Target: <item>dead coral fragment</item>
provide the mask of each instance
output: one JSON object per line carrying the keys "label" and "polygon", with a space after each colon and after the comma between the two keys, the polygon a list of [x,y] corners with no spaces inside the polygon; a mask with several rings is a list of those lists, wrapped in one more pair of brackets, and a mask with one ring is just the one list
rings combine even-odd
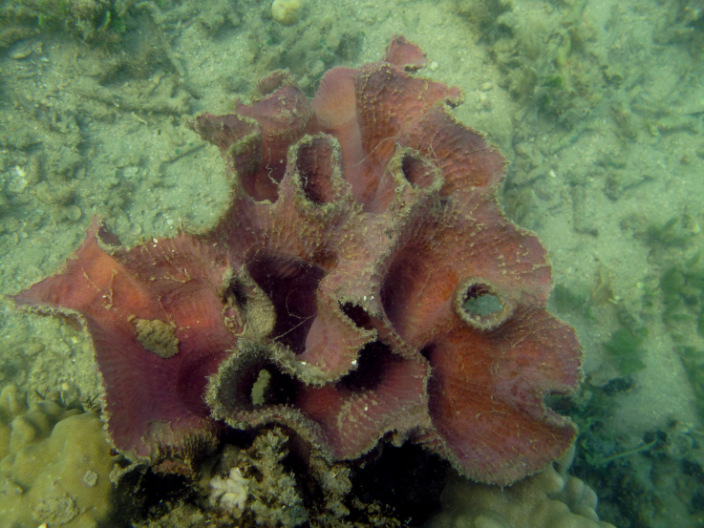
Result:
{"label": "dead coral fragment", "polygon": [[210,486],[213,490],[210,496],[210,502],[232,512],[235,517],[239,517],[244,510],[247,500],[248,494],[249,480],[243,477],[239,468],[231,468],[227,479],[216,475],[210,482]]}

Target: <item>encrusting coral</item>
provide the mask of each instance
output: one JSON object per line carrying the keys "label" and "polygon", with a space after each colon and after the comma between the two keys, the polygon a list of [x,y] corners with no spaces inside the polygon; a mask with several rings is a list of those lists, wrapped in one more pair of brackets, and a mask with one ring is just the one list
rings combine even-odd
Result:
{"label": "encrusting coral", "polygon": [[102,422],[96,414],[78,409],[68,409],[48,399],[28,406],[25,398],[14,385],[7,385],[0,394],[0,528],[35,528],[42,523],[69,528],[93,528],[106,519],[112,510],[113,485],[109,478],[115,462],[105,435]]}
{"label": "encrusting coral", "polygon": [[382,61],[353,68],[337,67],[326,73],[311,104],[287,72],[278,71],[259,81],[259,95],[250,106],[238,102],[234,115],[201,115],[190,126],[221,149],[233,173],[232,204],[217,225],[208,232],[148,240],[128,250],[95,222],[82,246],[62,271],[15,297],[17,303],[79,319],[91,333],[104,386],[108,432],[117,449],[166,471],[186,471],[195,458],[213,450],[224,422],[238,429],[278,423],[293,429],[316,455],[332,461],[356,459],[386,437],[398,444],[410,439],[447,458],[461,473],[477,481],[505,485],[545,468],[573,443],[575,426],[545,406],[544,395],[572,392],[581,380],[581,349],[572,329],[546,312],[545,306],[552,284],[547,254],[535,236],[504,219],[494,196],[503,176],[504,158],[477,133],[453,120],[447,109],[460,103],[460,90],[411,75],[427,63],[421,49],[396,36]]}
{"label": "encrusting coral", "polygon": [[444,528],[450,526],[456,528],[615,528],[612,524],[599,520],[596,513],[597,497],[593,490],[578,478],[566,474],[574,451],[570,450],[556,466],[551,465],[545,470],[507,488],[501,488],[468,482],[460,478],[451,478],[443,494],[443,511],[426,524],[426,528]]}

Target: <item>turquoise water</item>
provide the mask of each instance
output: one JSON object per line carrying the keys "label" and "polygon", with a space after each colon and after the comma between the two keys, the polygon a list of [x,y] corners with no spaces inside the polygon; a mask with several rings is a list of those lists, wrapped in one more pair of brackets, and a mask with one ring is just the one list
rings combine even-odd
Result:
{"label": "turquoise water", "polygon": [[[4,0],[0,12],[0,294],[13,295],[55,272],[79,245],[95,214],[126,244],[212,225],[228,204],[227,178],[220,154],[184,126],[184,118],[204,112],[227,114],[238,97],[246,101],[258,78],[277,68],[289,68],[306,94],[312,98],[323,73],[331,67],[379,60],[392,35],[401,34],[422,47],[431,61],[422,74],[464,90],[464,103],[454,111],[460,121],[485,133],[510,161],[500,199],[508,217],[536,233],[549,251],[556,287],[549,308],[576,328],[584,348],[585,385],[572,402],[555,402],[557,408],[572,415],[581,428],[573,471],[598,493],[600,518],[621,527],[701,526],[704,513],[704,453],[700,413],[704,384],[704,260],[701,228],[704,217],[704,8],[700,1],[604,1],[544,2],[528,0],[476,2],[463,0],[372,2],[306,0],[286,26],[273,19],[269,2],[24,2]],[[58,319],[23,313],[6,297],[0,299],[0,386],[15,384],[35,399],[56,387],[80,391],[84,400],[100,398],[100,380],[93,365],[91,344],[81,330]]]}

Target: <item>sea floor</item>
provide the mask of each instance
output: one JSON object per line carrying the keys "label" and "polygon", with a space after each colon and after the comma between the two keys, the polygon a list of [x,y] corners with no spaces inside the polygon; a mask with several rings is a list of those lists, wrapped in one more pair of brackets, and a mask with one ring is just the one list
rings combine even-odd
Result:
{"label": "sea floor", "polygon": [[[431,63],[421,74],[463,89],[465,103],[454,111],[460,121],[486,134],[511,162],[500,198],[508,217],[536,233],[549,251],[556,287],[550,309],[576,328],[584,348],[585,388],[568,408],[582,428],[575,469],[601,496],[600,517],[621,526],[701,526],[704,509],[704,481],[686,472],[702,449],[701,410],[704,396],[704,254],[704,6],[695,0],[588,0],[584,1],[494,0],[304,1],[295,24],[285,26],[273,19],[268,1],[131,1],[88,31],[77,14],[37,16],[41,5],[8,0],[0,4],[0,161],[0,325],[0,387],[13,383],[31,393],[72,383],[87,398],[98,398],[100,387],[89,341],[80,329],[16,309],[10,296],[55,272],[77,248],[96,214],[128,246],[144,238],[174,235],[178,229],[193,231],[212,225],[228,203],[227,175],[219,152],[185,127],[185,121],[201,112],[227,113],[238,98],[246,100],[257,79],[276,68],[289,68],[311,98],[324,71],[336,65],[355,65],[379,59],[393,34],[401,34],[424,49]],[[675,427],[689,448],[677,451],[664,448]],[[619,474],[631,480],[628,502],[618,496]],[[655,471],[663,459],[676,474],[665,479]],[[697,489],[683,498],[675,499],[684,483]]]}

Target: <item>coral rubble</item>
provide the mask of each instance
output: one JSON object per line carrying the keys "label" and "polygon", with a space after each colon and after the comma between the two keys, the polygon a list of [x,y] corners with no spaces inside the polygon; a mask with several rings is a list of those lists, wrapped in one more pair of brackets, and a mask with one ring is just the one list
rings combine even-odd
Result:
{"label": "coral rubble", "polygon": [[213,489],[210,499],[212,503],[228,510],[232,511],[235,515],[239,515],[245,508],[248,492],[248,479],[244,478],[238,468],[231,468],[227,479],[217,476],[211,480],[210,485]]}
{"label": "coral rubble", "polygon": [[238,429],[279,422],[295,431],[315,454],[332,461],[358,458],[386,436],[397,444],[410,439],[445,457],[462,473],[478,481],[503,485],[539,471],[564,453],[576,435],[573,423],[548,409],[542,399],[552,393],[571,393],[580,381],[581,348],[572,329],[546,312],[545,304],[553,283],[546,253],[535,236],[504,219],[494,196],[503,176],[504,158],[477,133],[452,119],[447,108],[461,103],[461,91],[411,74],[426,63],[421,50],[396,36],[382,61],[355,69],[339,67],[327,72],[311,104],[287,72],[275,72],[259,82],[259,96],[249,106],[238,102],[234,115],[201,115],[190,126],[220,149],[233,172],[232,204],[217,225],[207,232],[148,241],[127,250],[95,223],[83,245],[62,271],[17,296],[16,302],[80,320],[91,334],[104,384],[108,431],[116,448],[168,471],[178,471],[215,446],[223,422]]}

